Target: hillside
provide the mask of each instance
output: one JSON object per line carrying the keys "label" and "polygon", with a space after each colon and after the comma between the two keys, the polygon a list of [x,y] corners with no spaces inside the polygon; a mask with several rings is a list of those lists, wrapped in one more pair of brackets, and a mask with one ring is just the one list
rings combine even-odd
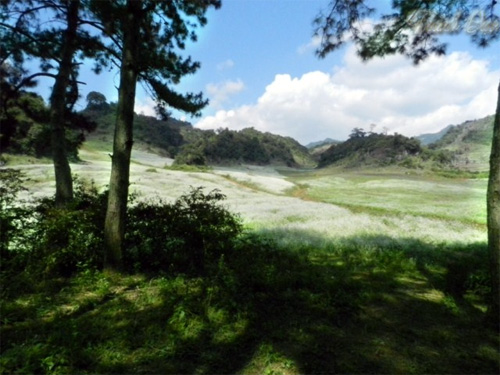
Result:
{"label": "hillside", "polygon": [[373,167],[378,167],[398,164],[404,167],[413,168],[419,167],[424,160],[432,159],[437,156],[422,147],[419,140],[412,138],[408,138],[399,134],[393,135],[388,135],[373,133],[366,133],[360,129],[355,129],[347,141],[337,145],[333,145],[321,154],[318,167],[324,167],[332,165],[349,168],[370,166]]}
{"label": "hillside", "polygon": [[447,151],[453,153],[453,164],[456,168],[475,171],[486,171],[489,167],[489,159],[493,129],[493,124],[494,116],[493,115],[480,119],[467,121],[459,125],[450,127],[441,139],[429,145],[430,149]]}
{"label": "hillside", "polygon": [[327,138],[325,139],[320,141],[312,142],[308,143],[305,147],[309,149],[309,150],[313,150],[319,147],[323,147],[323,146],[341,143],[341,141],[335,140],[331,138]]}
{"label": "hillside", "polygon": [[[175,159],[175,164],[202,165],[225,165],[239,163],[259,165],[267,165],[272,164],[290,166],[315,166],[315,162],[306,148],[290,137],[284,137],[268,133],[263,133],[252,128],[236,131],[221,129],[216,131],[196,129],[189,123],[170,118],[166,121],[160,120],[153,117],[136,114],[134,118],[134,137],[136,143],[147,147],[161,154]],[[88,138],[107,143],[112,141],[112,132],[114,127],[115,105],[111,104],[100,108],[88,108],[81,113],[97,123],[97,130]]]}
{"label": "hillside", "polygon": [[422,144],[426,146],[436,142],[440,140],[453,126],[454,125],[448,125],[448,126],[444,128],[440,131],[435,133],[428,133],[422,134],[416,137]]}
{"label": "hillside", "polygon": [[[227,129],[207,130],[196,129],[189,123],[170,118],[165,121],[154,117],[136,114],[134,118],[134,134],[135,148],[152,151],[160,155],[175,159],[175,164],[200,165],[226,165],[245,164],[262,166],[277,165],[292,167],[338,166],[346,168],[398,166],[407,168],[432,169],[455,169],[480,172],[487,171],[491,144],[493,116],[456,125],[450,125],[438,133],[424,134],[415,138],[408,138],[401,135],[388,135],[366,132],[362,129],[355,128],[346,142],[335,141],[329,138],[303,146],[293,139],[259,131],[249,128],[237,131]],[[2,151],[37,156],[51,155],[46,140],[49,129],[44,117],[39,116],[47,111],[42,99],[25,95],[21,97],[3,117],[3,125],[12,123],[17,132],[9,132],[9,126],[2,126]],[[85,139],[90,140],[94,148],[110,150],[113,137],[116,104],[103,101],[90,102],[86,109],[73,115],[67,140],[72,158],[76,160],[79,146]],[[23,126],[15,125],[22,122]]]}
{"label": "hillside", "polygon": [[493,116],[488,116],[482,119],[467,121],[459,125],[449,125],[438,133],[426,134],[413,138],[408,138],[399,134],[387,135],[365,132],[361,129],[354,129],[350,137],[346,142],[331,146],[320,154],[319,167],[323,167],[332,165],[350,168],[368,166],[372,167],[394,165],[408,168],[453,169],[475,172],[483,172],[488,171],[493,127]]}
{"label": "hillside", "polygon": [[[136,145],[140,144],[152,149],[165,156],[174,157],[178,150],[185,142],[181,133],[181,129],[187,128],[192,129],[191,123],[181,121],[171,118],[166,121],[156,119],[155,117],[135,114],[134,119],[134,138]],[[97,140],[106,143],[111,143],[113,139],[113,134],[115,122],[116,103],[112,103],[100,108],[88,108],[81,112],[86,117],[97,123],[97,129],[86,137],[90,140]]]}
{"label": "hillside", "polygon": [[209,130],[205,131],[199,130],[185,130],[183,134],[188,142],[180,148],[180,152],[176,157],[176,164],[219,165],[236,164],[240,163],[262,165],[307,166],[314,166],[314,162],[307,149],[292,138],[279,136],[269,133],[263,133],[252,128],[247,128],[240,131],[235,131],[227,129],[220,129],[216,131]]}

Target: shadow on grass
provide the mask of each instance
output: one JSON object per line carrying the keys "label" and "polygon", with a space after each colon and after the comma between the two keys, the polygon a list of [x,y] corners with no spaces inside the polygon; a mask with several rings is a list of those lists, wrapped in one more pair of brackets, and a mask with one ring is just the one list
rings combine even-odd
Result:
{"label": "shadow on grass", "polygon": [[467,246],[438,246],[411,239],[394,239],[382,236],[353,237],[330,242],[309,232],[276,231],[245,236],[239,240],[234,252],[227,254],[211,267],[208,278],[195,278],[182,275],[152,278],[101,273],[78,277],[58,286],[58,294],[51,291],[10,298],[2,302],[2,356],[0,367],[6,373],[189,373],[202,374],[225,373],[285,374],[308,373],[499,373],[498,333],[483,326],[482,295],[486,250],[483,244]]}

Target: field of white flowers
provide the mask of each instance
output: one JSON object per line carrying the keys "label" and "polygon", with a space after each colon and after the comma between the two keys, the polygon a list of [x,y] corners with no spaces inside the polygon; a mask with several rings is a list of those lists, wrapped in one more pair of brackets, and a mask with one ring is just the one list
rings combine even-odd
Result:
{"label": "field of white flowers", "polygon": [[[218,189],[228,197],[224,204],[233,212],[239,214],[248,228],[260,231],[274,231],[281,241],[328,241],[345,238],[375,236],[386,236],[396,240],[416,239],[434,243],[469,243],[486,241],[485,216],[485,204],[486,182],[482,180],[449,179],[432,177],[387,174],[347,173],[317,174],[313,171],[287,171],[283,174],[273,167],[240,166],[228,168],[218,167],[206,172],[190,172],[167,169],[173,162],[148,151],[133,151],[131,169],[131,190],[139,194],[139,199],[161,198],[168,201],[173,201],[192,187],[204,186],[206,191]],[[83,161],[72,165],[72,171],[83,181],[93,181],[103,190],[109,181],[110,159],[107,152],[83,149],[80,155]],[[9,167],[22,169],[30,179],[29,190],[23,198],[47,196],[54,193],[53,167],[49,164],[25,164]],[[293,194],[300,189],[303,195]]]}

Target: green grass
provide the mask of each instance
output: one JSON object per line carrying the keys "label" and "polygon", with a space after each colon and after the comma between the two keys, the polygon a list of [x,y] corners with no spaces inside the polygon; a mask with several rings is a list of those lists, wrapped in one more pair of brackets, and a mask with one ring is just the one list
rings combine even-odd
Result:
{"label": "green grass", "polygon": [[187,165],[178,165],[174,164],[170,166],[165,166],[164,169],[169,170],[187,172],[194,172],[205,173],[209,172],[213,169],[212,168],[207,166]]}
{"label": "green grass", "polygon": [[0,160],[3,163],[8,167],[21,164],[27,165],[36,164],[46,164],[50,165],[53,161],[48,157],[37,158],[33,156],[24,155],[16,154],[10,154],[2,153]]}
{"label": "green grass", "polygon": [[[285,246],[274,242],[272,238],[281,238],[278,230],[242,237],[237,251],[220,260],[217,272],[206,278],[169,275],[152,277],[98,272],[87,272],[70,279],[48,280],[12,290],[12,285],[4,290],[2,301],[2,354],[0,362],[1,373],[197,373],[288,374],[311,373],[492,373],[497,373],[499,364],[499,336],[484,324],[484,270],[486,251],[484,243],[471,246],[426,244],[416,240],[397,241],[385,236],[357,237],[331,242],[321,240],[305,241],[310,234],[297,232],[295,238]],[[307,242],[324,244],[320,246],[307,246]]]}
{"label": "green grass", "polygon": [[295,189],[290,191],[291,195],[305,199],[329,203],[348,208],[356,212],[365,212],[376,215],[387,214],[409,215],[455,221],[481,225],[486,225],[486,207],[485,200],[487,183],[487,179],[452,179],[436,176],[410,176],[402,174],[377,174],[366,172],[346,172],[327,175],[311,176],[310,174],[303,177],[296,175],[290,178],[293,181],[300,182]]}

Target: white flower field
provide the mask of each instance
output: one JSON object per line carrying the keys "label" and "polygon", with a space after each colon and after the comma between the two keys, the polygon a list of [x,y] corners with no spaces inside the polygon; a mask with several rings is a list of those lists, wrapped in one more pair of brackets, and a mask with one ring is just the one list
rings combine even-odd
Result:
{"label": "white flower field", "polygon": [[[486,241],[485,208],[486,180],[451,179],[442,177],[409,175],[402,172],[396,173],[328,172],[311,170],[303,171],[286,168],[260,167],[254,166],[220,167],[204,172],[190,172],[168,169],[173,160],[164,158],[150,152],[133,150],[131,169],[131,191],[138,193],[139,199],[160,198],[171,202],[188,191],[192,187],[204,186],[206,192],[217,188],[228,197],[224,204],[233,212],[239,214],[248,228],[259,230],[279,230],[281,241],[298,240],[297,235],[305,233],[314,234],[314,238],[329,240],[358,236],[388,236],[394,239],[418,239],[422,241],[436,243],[469,243]],[[97,186],[104,189],[109,180],[110,160],[106,152],[84,148],[81,153],[82,162],[72,165],[72,172],[84,181],[94,181]],[[24,195],[34,197],[47,196],[54,193],[53,168],[51,164],[23,165],[10,167],[22,169],[30,179],[30,190]]]}

